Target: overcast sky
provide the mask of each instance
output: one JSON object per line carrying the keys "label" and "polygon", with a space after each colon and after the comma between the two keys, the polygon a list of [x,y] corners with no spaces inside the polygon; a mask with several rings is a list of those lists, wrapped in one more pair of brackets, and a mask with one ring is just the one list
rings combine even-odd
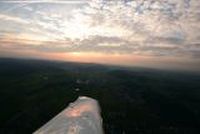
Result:
{"label": "overcast sky", "polygon": [[70,61],[90,62],[110,64],[137,66],[178,69],[196,70],[200,70],[200,38],[200,0],[64,0],[15,0],[0,0],[0,56],[19,57],[28,57],[47,59],[52,59]]}

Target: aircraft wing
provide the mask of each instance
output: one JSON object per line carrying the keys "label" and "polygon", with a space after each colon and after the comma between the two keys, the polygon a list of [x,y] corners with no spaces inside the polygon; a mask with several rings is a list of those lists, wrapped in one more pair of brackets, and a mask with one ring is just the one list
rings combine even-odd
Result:
{"label": "aircraft wing", "polygon": [[94,99],[87,97],[79,97],[76,101],[72,103],[65,109],[51,120],[35,132],[32,134],[103,134],[102,121],[102,119],[100,115],[100,110],[98,102]]}

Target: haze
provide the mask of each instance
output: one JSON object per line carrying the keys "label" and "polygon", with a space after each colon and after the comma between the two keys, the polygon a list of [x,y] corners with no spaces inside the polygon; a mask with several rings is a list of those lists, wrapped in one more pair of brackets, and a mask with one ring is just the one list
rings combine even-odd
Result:
{"label": "haze", "polygon": [[138,66],[158,68],[194,70],[199,70],[200,62],[200,23],[200,4],[199,0],[112,0],[45,0],[41,1],[35,0],[0,0],[0,57],[14,57],[33,58],[82,62],[86,62],[132,66]]}

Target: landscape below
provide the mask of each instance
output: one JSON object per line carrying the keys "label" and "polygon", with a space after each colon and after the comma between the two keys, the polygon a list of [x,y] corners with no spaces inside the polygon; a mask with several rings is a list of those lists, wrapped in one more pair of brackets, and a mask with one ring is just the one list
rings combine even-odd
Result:
{"label": "landscape below", "polygon": [[0,133],[5,134],[27,134],[35,131],[68,106],[70,102],[74,101],[80,96],[87,96],[98,100],[101,107],[101,112],[105,134],[200,134],[200,127],[200,74],[197,73],[159,70],[140,68],[133,68],[101,65],[95,64],[91,64],[51,61],[20,59],[0,58],[0,104],[1,108],[0,117]]}

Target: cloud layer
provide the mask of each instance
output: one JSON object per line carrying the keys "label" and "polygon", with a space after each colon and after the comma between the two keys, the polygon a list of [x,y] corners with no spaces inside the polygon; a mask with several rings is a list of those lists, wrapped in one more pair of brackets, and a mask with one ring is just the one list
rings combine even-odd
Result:
{"label": "cloud layer", "polygon": [[37,1],[10,1],[0,1],[0,50],[10,49],[33,50],[47,52],[58,52],[62,53],[71,52],[89,52],[121,54],[135,54],[149,56],[147,55],[160,57],[161,56],[188,57],[192,59],[196,58],[196,59],[200,58],[200,10],[200,2],[197,0],[114,0],[109,0],[69,1],[42,1],[42,3]]}

